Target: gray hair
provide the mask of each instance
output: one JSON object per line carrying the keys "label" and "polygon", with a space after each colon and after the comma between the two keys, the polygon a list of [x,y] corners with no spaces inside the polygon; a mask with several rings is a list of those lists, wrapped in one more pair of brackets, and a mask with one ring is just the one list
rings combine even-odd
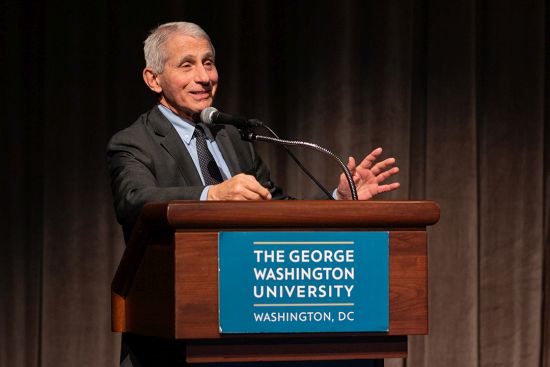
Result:
{"label": "gray hair", "polygon": [[163,24],[152,30],[147,38],[144,42],[144,52],[146,67],[152,69],[154,73],[159,74],[163,72],[167,56],[165,54],[163,45],[171,35],[176,33],[198,38],[206,39],[209,43],[213,53],[215,54],[215,51],[209,36],[201,27],[193,23],[185,22],[172,22]]}

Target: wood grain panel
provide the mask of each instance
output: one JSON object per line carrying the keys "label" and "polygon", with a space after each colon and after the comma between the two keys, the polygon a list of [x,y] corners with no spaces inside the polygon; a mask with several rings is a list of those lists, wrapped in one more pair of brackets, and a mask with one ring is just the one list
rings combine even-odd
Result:
{"label": "wood grain panel", "polygon": [[218,237],[217,232],[201,233],[176,233],[176,254],[175,258],[176,274],[176,338],[215,338],[219,337],[218,326],[218,253],[217,245]]}
{"label": "wood grain panel", "polygon": [[391,231],[390,237],[390,335],[420,335],[428,333],[428,286],[427,282],[428,266],[426,235],[426,231]]}
{"label": "wood grain panel", "polygon": [[174,244],[173,239],[167,243],[165,237],[151,238],[151,242],[147,247],[131,288],[125,301],[125,311],[126,331],[154,336],[174,338],[174,307],[175,303],[174,298]]}

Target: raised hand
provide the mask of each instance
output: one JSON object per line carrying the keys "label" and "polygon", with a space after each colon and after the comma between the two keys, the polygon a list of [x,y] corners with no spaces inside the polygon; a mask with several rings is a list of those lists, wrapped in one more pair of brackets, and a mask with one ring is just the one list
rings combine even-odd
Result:
{"label": "raised hand", "polygon": [[[382,153],[382,148],[379,147],[373,150],[370,154],[365,157],[361,163],[357,166],[354,157],[349,157],[347,165],[351,173],[356,186],[359,200],[367,200],[375,196],[380,193],[395,190],[400,186],[399,182],[385,184],[381,184],[386,180],[399,172],[399,168],[394,165],[396,161],[395,158],[388,158],[380,162],[375,163]],[[345,175],[341,174],[336,194],[337,199],[342,200],[351,200],[351,193]]]}

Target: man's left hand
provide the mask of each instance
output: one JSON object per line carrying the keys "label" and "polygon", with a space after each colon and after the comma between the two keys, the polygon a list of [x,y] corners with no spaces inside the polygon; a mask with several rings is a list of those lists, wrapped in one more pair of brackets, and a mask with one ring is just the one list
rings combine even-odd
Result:
{"label": "man's left hand", "polygon": [[[370,154],[365,157],[361,163],[357,165],[353,157],[349,157],[347,165],[351,173],[356,186],[359,200],[367,200],[382,192],[386,192],[395,190],[400,186],[399,182],[385,184],[381,184],[386,180],[399,172],[399,168],[394,165],[396,161],[395,158],[388,158],[380,162],[374,163],[382,153],[382,148],[376,148]],[[336,194],[337,200],[351,200],[351,192],[347,181],[344,174],[341,174]]]}

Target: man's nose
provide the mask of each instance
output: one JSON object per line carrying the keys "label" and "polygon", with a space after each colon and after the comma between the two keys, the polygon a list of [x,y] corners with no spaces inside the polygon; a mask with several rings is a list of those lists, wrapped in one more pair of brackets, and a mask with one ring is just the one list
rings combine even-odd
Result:
{"label": "man's nose", "polygon": [[198,83],[208,83],[210,80],[209,74],[208,73],[204,66],[201,64],[194,70],[196,70],[195,75],[195,81]]}

